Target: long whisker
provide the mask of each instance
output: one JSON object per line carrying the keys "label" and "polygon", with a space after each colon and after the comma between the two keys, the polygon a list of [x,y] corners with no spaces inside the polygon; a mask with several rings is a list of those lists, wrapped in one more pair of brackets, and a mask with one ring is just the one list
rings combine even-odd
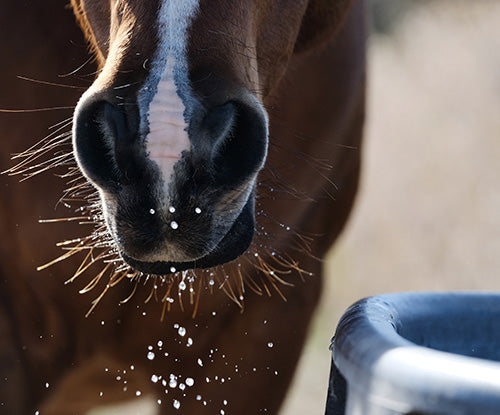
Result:
{"label": "long whisker", "polygon": [[74,106],[55,106],[53,107],[38,108],[32,109],[0,109],[1,114],[2,113],[28,113],[45,112],[49,111],[64,110],[73,109],[76,107]]}
{"label": "long whisker", "polygon": [[23,76],[18,75],[17,78],[23,80],[33,82],[39,84],[54,86],[66,88],[77,89],[84,90],[88,88],[86,87],[81,87],[73,85],[64,84],[56,83],[48,81],[39,80]]}

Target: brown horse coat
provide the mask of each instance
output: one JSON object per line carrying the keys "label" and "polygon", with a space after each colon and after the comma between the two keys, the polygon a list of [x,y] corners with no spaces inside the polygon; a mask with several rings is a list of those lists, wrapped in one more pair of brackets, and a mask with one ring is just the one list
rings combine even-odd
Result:
{"label": "brown horse coat", "polygon": [[[58,202],[67,184],[49,172],[19,183],[17,177],[0,176],[2,195],[0,228],[3,241],[0,247],[0,414],[83,414],[96,407],[146,396],[153,397],[161,413],[223,413],[236,414],[277,413],[290,383],[321,288],[322,258],[343,228],[355,196],[359,176],[361,139],[364,114],[365,47],[363,2],[355,0],[345,19],[339,7],[328,10],[335,16],[331,30],[313,24],[324,11],[320,1],[310,1],[288,60],[280,56],[280,45],[265,62],[273,67],[243,68],[240,75],[229,72],[227,60],[210,61],[203,52],[211,48],[210,29],[201,16],[192,38],[194,62],[190,77],[210,89],[210,82],[203,84],[209,63],[213,72],[252,82],[260,75],[257,94],[269,116],[269,143],[266,166],[260,173],[256,187],[257,234],[247,256],[259,256],[217,268],[213,287],[207,274],[202,273],[202,293],[195,315],[186,290],[183,308],[177,299],[161,321],[163,292],[146,303],[154,282],[141,280],[129,302],[123,303],[135,285],[126,278],[107,292],[93,312],[86,318],[93,296],[77,294],[93,276],[65,285],[83,260],[65,259],[38,273],[36,267],[61,254],[55,243],[81,235],[83,227],[73,222],[41,224],[37,220],[75,215]],[[67,79],[56,75],[70,72],[88,59],[85,44],[70,12],[60,0],[48,0],[40,4],[16,2],[3,6],[0,18],[2,68],[0,107],[22,109],[73,106],[90,82],[88,65]],[[0,113],[2,144],[0,170],[12,168],[11,155],[24,150],[48,133],[46,129],[71,115],[71,109],[28,113]],[[19,75],[43,81],[69,83],[83,88],[64,88],[18,79]],[[101,65],[106,61],[107,43],[95,50]],[[288,15],[274,16],[270,7],[267,17],[286,25]],[[219,287],[229,273],[237,282]],[[279,279],[268,279],[270,269],[279,273]],[[83,22],[84,27],[99,37],[96,29]],[[238,281],[244,281],[246,289],[237,290]],[[63,165],[53,171],[62,174],[66,171]],[[122,70],[123,79],[132,76]],[[99,281],[101,290],[107,282]]]}

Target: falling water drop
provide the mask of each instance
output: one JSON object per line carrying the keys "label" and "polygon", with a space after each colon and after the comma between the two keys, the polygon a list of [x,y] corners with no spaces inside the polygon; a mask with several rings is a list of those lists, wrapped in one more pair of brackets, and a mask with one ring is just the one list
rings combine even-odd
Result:
{"label": "falling water drop", "polygon": [[196,214],[200,214],[202,212],[200,208],[198,206],[197,208],[196,206],[195,211]]}
{"label": "falling water drop", "polygon": [[175,409],[179,409],[181,404],[180,403],[178,400],[174,400],[173,402],[173,406]]}
{"label": "falling water drop", "polygon": [[155,214],[155,210],[151,208],[149,211],[150,214],[153,215]]}
{"label": "falling water drop", "polygon": [[190,377],[187,377],[185,381],[186,385],[190,387],[194,385],[194,379]]}
{"label": "falling water drop", "polygon": [[152,351],[148,352],[147,357],[149,360],[153,360],[155,357],[155,356],[154,352],[150,352]]}
{"label": "falling water drop", "polygon": [[170,213],[175,213],[176,209],[172,206],[170,206],[168,210],[169,210]]}
{"label": "falling water drop", "polygon": [[175,230],[176,229],[178,229],[178,225],[179,226],[177,222],[173,221],[170,224],[171,228]]}

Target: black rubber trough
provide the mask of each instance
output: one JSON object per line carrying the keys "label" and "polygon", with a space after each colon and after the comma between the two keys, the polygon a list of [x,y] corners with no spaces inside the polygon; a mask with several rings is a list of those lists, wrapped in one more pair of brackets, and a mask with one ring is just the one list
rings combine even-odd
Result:
{"label": "black rubber trough", "polygon": [[331,345],[332,355],[332,366],[326,411],[326,415],[394,415],[398,414],[417,415],[500,415],[500,294],[482,293],[402,293],[371,297],[360,301],[349,308],[340,321]]}

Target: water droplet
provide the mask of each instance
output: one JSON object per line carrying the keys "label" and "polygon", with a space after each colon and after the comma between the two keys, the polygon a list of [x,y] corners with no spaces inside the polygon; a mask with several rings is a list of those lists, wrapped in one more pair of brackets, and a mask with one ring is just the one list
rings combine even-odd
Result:
{"label": "water droplet", "polygon": [[151,377],[151,381],[154,383],[157,383],[159,379],[158,376],[153,374]]}
{"label": "water droplet", "polygon": [[202,212],[200,208],[198,206],[197,208],[196,206],[195,211],[196,214],[200,214]]}
{"label": "water droplet", "polygon": [[197,395],[196,398],[197,401],[200,401],[201,399],[201,395]]}
{"label": "water droplet", "polygon": [[190,336],[187,340],[187,347],[190,347],[193,343],[192,337],[191,339]]}
{"label": "water droplet", "polygon": [[186,385],[190,387],[194,385],[194,379],[190,377],[187,377],[185,381]]}
{"label": "water droplet", "polygon": [[45,384],[46,389],[47,388],[49,388],[49,384],[47,381]]}
{"label": "water droplet", "polygon": [[172,388],[176,388],[177,386],[177,377],[175,375],[171,374],[170,376],[169,385]]}
{"label": "water droplet", "polygon": [[181,281],[178,286],[181,291],[182,289],[182,291],[186,289],[186,283],[183,281]]}
{"label": "water droplet", "polygon": [[203,364],[201,358],[198,358],[197,362],[200,367],[203,367]]}
{"label": "water droplet", "polygon": [[212,279],[209,280],[209,285],[212,286],[215,284],[215,281]]}
{"label": "water droplet", "polygon": [[157,342],[157,346],[160,348],[163,346],[163,342],[160,340]]}
{"label": "water droplet", "polygon": [[172,266],[171,268],[170,266],[170,271],[171,273],[175,273],[176,272],[176,268]]}
{"label": "water droplet", "polygon": [[185,336],[186,332],[186,329],[183,327],[179,327],[178,332],[179,335],[181,336]]}
{"label": "water droplet", "polygon": [[136,396],[140,396],[141,395],[141,391],[137,390],[139,391],[136,391],[135,395],[136,393]]}
{"label": "water droplet", "polygon": [[155,357],[155,356],[154,352],[150,352],[152,351],[148,352],[147,357],[149,360],[153,360]]}
{"label": "water droplet", "polygon": [[155,214],[155,210],[151,208],[149,211],[150,214],[153,215]]}
{"label": "water droplet", "polygon": [[268,342],[267,346],[270,348],[274,347],[273,346],[273,343],[272,342]]}
{"label": "water droplet", "polygon": [[228,402],[227,401],[227,400],[224,400],[223,403],[226,407]]}
{"label": "water droplet", "polygon": [[184,383],[180,383],[179,385],[179,389],[181,390],[185,390],[185,386],[186,387]]}
{"label": "water droplet", "polygon": [[173,402],[173,406],[175,409],[179,409],[181,405],[179,401],[178,400],[174,400]]}
{"label": "water droplet", "polygon": [[158,399],[157,401],[158,405],[161,405],[162,402],[161,399]]}
{"label": "water droplet", "polygon": [[178,229],[178,225],[179,226],[177,222],[173,221],[170,224],[171,228],[175,230],[176,229]]}

